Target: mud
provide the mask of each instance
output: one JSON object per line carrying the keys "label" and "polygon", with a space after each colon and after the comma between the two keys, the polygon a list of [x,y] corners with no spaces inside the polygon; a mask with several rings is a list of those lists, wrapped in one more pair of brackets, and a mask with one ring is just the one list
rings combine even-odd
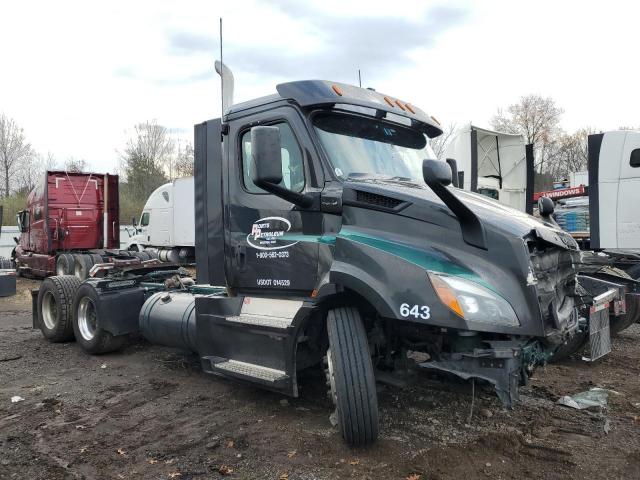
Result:
{"label": "mud", "polygon": [[[19,295],[0,301],[0,479],[235,479],[455,479],[496,478],[583,479],[640,478],[640,325],[635,325],[615,339],[613,353],[593,365],[575,359],[538,370],[529,386],[522,389],[522,400],[512,411],[503,408],[492,393],[476,385],[472,411],[471,384],[421,374],[408,389],[379,386],[382,436],[374,446],[364,449],[348,448],[328,420],[332,408],[326,397],[323,375],[318,369],[302,374],[300,398],[292,399],[201,373],[197,357],[138,341],[118,353],[94,357],[84,354],[75,343],[50,344],[31,328],[30,290],[38,283],[19,279]],[[554,403],[560,396],[586,390],[596,385],[616,391],[605,410],[577,411]],[[12,396],[24,397],[24,401],[11,403]]]}

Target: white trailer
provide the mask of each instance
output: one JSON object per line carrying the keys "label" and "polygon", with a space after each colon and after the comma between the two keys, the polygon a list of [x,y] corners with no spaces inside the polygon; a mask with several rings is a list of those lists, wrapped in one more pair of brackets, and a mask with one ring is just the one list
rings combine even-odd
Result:
{"label": "white trailer", "polygon": [[139,222],[134,227],[136,232],[131,237],[127,245],[127,250],[140,251],[147,249],[156,249],[160,260],[178,263],[193,263],[195,256],[194,178],[185,176],[157,188],[149,197],[142,211]]}
{"label": "white trailer", "polygon": [[446,148],[446,158],[455,160],[458,173],[457,186],[466,190],[484,194],[518,210],[532,213],[533,180],[533,149],[526,144],[522,135],[492,131],[469,124],[457,130]]}

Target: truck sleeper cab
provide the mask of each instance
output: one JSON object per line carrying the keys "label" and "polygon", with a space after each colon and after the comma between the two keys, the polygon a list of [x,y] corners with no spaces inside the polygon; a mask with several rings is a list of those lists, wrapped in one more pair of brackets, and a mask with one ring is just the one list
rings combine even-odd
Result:
{"label": "truck sleeper cab", "polygon": [[[298,395],[297,373],[303,369],[323,364],[341,433],[347,442],[357,445],[373,442],[379,433],[375,379],[419,367],[489,382],[506,406],[518,399],[518,386],[576,331],[578,320],[574,301],[577,246],[567,233],[478,195],[450,188],[451,171],[446,164],[435,161],[428,140],[442,133],[438,123],[417,107],[393,97],[348,85],[317,80],[278,84],[277,94],[232,106],[222,117],[195,126],[195,213],[197,286],[179,279],[164,284],[142,269],[85,281],[75,293],[71,313],[76,338],[88,352],[100,353],[82,332],[116,337],[139,331],[152,342],[189,349],[199,353],[204,371],[251,382],[293,396]],[[129,307],[126,315],[117,309],[124,301]],[[33,325],[41,322],[41,301]]]}
{"label": "truck sleeper cab", "polygon": [[47,171],[40,182],[28,195],[26,208],[17,214],[20,236],[12,255],[18,273],[38,277],[44,277],[54,274],[74,274],[83,279],[87,277],[90,270],[95,263],[132,260],[119,252],[119,224],[118,175],[57,171]]}

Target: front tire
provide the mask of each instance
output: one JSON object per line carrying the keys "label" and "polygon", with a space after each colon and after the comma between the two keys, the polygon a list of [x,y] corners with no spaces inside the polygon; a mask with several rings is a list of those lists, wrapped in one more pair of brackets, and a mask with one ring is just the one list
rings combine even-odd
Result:
{"label": "front tire", "polygon": [[571,356],[583,350],[589,341],[589,336],[588,331],[582,331],[576,333],[573,337],[555,351],[549,361],[549,363],[555,363],[563,361],[567,359]]}
{"label": "front tire", "polygon": [[37,312],[39,325],[43,335],[48,340],[55,343],[60,342],[70,341],[74,339],[74,334],[72,324],[72,305],[75,294],[80,285],[80,280],[76,277],[71,275],[69,276],[54,276],[46,278],[42,283],[39,290],[37,304],[38,308]]}
{"label": "front tire", "polygon": [[616,335],[635,323],[640,322],[640,296],[636,295],[626,295],[626,313],[616,317],[612,316],[611,318],[610,329],[611,335]]}
{"label": "front tire", "polygon": [[351,445],[358,446],[369,444],[375,441],[378,435],[378,407],[375,380],[366,332],[358,311],[354,308],[346,307],[329,310],[327,317],[327,325],[330,348],[327,353],[329,376],[332,398],[336,407],[339,428],[345,441]]}
{"label": "front tire", "polygon": [[102,354],[118,350],[123,347],[126,341],[126,336],[115,336],[101,327],[100,303],[100,299],[94,288],[88,284],[84,284],[79,287],[73,303],[73,330],[77,342],[85,352],[92,354]]}

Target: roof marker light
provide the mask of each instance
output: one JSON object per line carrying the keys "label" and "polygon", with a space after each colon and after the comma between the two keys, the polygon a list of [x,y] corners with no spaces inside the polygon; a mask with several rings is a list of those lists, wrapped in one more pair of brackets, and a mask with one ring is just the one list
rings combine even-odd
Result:
{"label": "roof marker light", "polygon": [[441,124],[434,116],[430,116],[430,117],[436,124],[441,125]]}
{"label": "roof marker light", "polygon": [[337,85],[333,84],[332,87],[333,91],[339,96],[343,96],[343,92],[341,88]]}
{"label": "roof marker light", "polygon": [[392,107],[394,107],[395,106],[393,102],[389,97],[385,96],[384,99],[387,104]]}
{"label": "roof marker light", "polygon": [[412,105],[408,103],[405,103],[405,107],[412,113],[414,114],[416,113]]}
{"label": "roof marker light", "polygon": [[402,110],[404,111],[405,110],[405,106],[404,105],[400,100],[396,100],[395,102],[398,107]]}

